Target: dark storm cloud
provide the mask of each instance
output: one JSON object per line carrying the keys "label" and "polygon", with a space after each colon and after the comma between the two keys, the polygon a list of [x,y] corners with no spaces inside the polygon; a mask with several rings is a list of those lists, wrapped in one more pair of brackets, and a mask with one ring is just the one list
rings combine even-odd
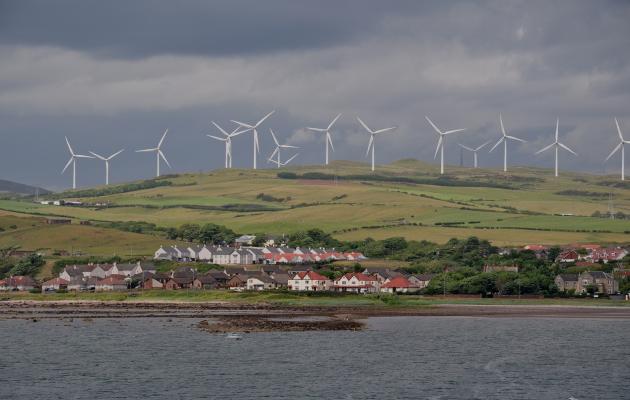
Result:
{"label": "dark storm cloud", "polygon": [[[427,114],[445,129],[468,128],[464,134],[447,139],[446,162],[459,163],[459,142],[474,146],[498,138],[498,113],[502,112],[510,133],[528,140],[527,144],[510,144],[510,165],[552,166],[550,154],[532,155],[551,140],[558,116],[562,141],[581,154],[577,157],[561,153],[561,168],[598,172],[617,139],[612,117],[619,117],[626,134],[630,137],[630,3],[623,1],[337,1],[199,1],[171,2],[145,1],[0,1],[0,170],[5,178],[52,187],[66,186],[71,178],[59,174],[67,158],[63,136],[68,134],[78,151],[114,152],[122,146],[127,149],[112,167],[112,181],[152,176],[154,165],[151,157],[132,150],[153,145],[167,126],[171,130],[164,149],[176,172],[216,169],[223,165],[223,147],[205,137],[213,119],[228,127],[232,118],[251,122],[273,109],[278,110],[261,131],[263,151],[259,157],[260,166],[272,150],[268,130],[271,126],[284,139],[301,146],[299,163],[321,163],[323,138],[303,130],[304,126],[322,126],[340,111],[344,113],[335,130],[335,159],[364,160],[367,137],[355,121],[358,114],[374,127],[400,126],[390,139],[377,138],[377,164],[410,157],[433,162],[436,137],[424,119]],[[79,181],[82,186],[102,182],[102,164],[88,160],[80,165]],[[235,167],[251,166],[251,136],[243,136],[234,142]],[[501,152],[479,154],[481,166],[498,166],[502,161]],[[606,164],[609,171],[619,169],[617,158]]]}
{"label": "dark storm cloud", "polygon": [[263,1],[247,0],[195,1],[190,0],[173,2],[144,0],[130,1],[68,0],[50,1],[17,0],[2,2],[0,6],[0,43],[11,44],[59,46],[114,57],[141,57],[164,54],[235,55],[319,47],[339,44],[374,31],[384,16],[414,14],[432,7],[413,1],[400,2],[394,6],[383,1],[304,1],[282,0]]}

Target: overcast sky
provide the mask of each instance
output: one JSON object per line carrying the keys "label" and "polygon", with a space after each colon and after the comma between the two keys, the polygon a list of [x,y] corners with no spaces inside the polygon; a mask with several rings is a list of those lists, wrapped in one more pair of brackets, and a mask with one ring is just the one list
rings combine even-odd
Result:
{"label": "overcast sky", "polygon": [[[357,115],[376,129],[395,125],[400,128],[391,135],[377,138],[377,164],[410,157],[432,162],[437,137],[423,118],[427,114],[443,129],[468,128],[464,134],[447,138],[447,163],[459,164],[460,152],[456,142],[474,146],[499,137],[498,113],[502,113],[508,132],[529,141],[525,144],[510,144],[510,163],[552,167],[553,154],[533,156],[534,152],[552,142],[556,117],[560,118],[560,140],[580,154],[561,153],[560,168],[602,173],[604,159],[618,142],[613,117],[617,117],[630,140],[630,2],[626,1],[342,1],[126,1],[60,1],[0,0],[0,177],[60,190],[71,185],[71,174],[59,174],[69,156],[63,138],[67,134],[76,151],[107,154],[126,149],[111,166],[111,180],[115,182],[152,176],[156,167],[152,155],[134,153],[136,149],[155,146],[165,128],[171,129],[163,148],[175,172],[217,169],[223,166],[223,145],[204,136],[219,133],[209,125],[212,120],[232,129],[231,119],[253,122],[270,111],[277,111],[261,128],[260,165],[274,149],[267,129],[273,128],[281,139],[301,147],[297,163],[313,164],[323,162],[323,136],[304,131],[305,126],[325,126],[338,113],[344,113],[333,133],[336,159],[364,160],[368,137],[355,120]],[[104,178],[102,162],[81,159],[78,176],[80,187],[101,183]],[[251,134],[234,139],[234,167],[251,167]],[[498,167],[502,161],[501,151],[480,153],[480,165]],[[621,160],[616,156],[605,167],[608,172],[618,171]]]}

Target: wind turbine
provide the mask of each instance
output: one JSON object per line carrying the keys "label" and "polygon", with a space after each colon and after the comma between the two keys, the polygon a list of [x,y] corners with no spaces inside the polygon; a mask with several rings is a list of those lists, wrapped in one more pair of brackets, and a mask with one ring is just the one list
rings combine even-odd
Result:
{"label": "wind turbine", "polygon": [[225,168],[232,168],[232,144],[231,139],[236,136],[244,132],[245,131],[238,131],[239,128],[235,128],[231,133],[227,133],[223,128],[213,121],[212,120],[212,124],[224,134],[223,138],[211,135],[205,135],[213,139],[225,142]]}
{"label": "wind turbine", "polygon": [[247,129],[242,132],[253,131],[253,143],[254,141],[253,150],[253,168],[257,170],[257,152],[259,152],[259,144],[257,128],[270,116],[276,111],[274,110],[269,113],[253,125],[243,123],[238,121],[233,120],[231,121]]}
{"label": "wind turbine", "polygon": [[478,151],[489,144],[491,142],[489,141],[488,141],[483,144],[482,145],[475,148],[473,148],[460,144],[459,145],[460,147],[473,153],[474,163],[473,162],[474,168],[478,168]]}
{"label": "wind turbine", "polygon": [[75,154],[71,146],[67,137],[65,137],[66,143],[71,156],[69,160],[63,169],[61,173],[63,174],[72,163],[73,177],[73,183],[72,188],[76,190],[76,165],[77,159],[82,158],[86,158],[91,159],[95,157],[93,157],[79,154]]}
{"label": "wind turbine", "polygon": [[625,179],[625,144],[630,144],[630,140],[625,140],[623,136],[618,122],[615,117],[615,122],[619,136],[620,142],[614,149],[606,159],[607,162],[615,153],[621,149],[621,164],[622,162],[621,171],[621,178],[623,182]]}
{"label": "wind turbine", "polygon": [[374,131],[367,126],[358,116],[357,119],[363,127],[370,135],[370,137],[366,153],[366,158],[371,151],[371,170],[374,171],[375,169],[375,136],[379,134],[384,133],[395,129],[398,127],[391,127],[378,130]]}
{"label": "wind turbine", "polygon": [[428,116],[425,116],[426,119],[434,129],[437,133],[439,137],[436,149],[434,156],[434,160],[437,156],[438,152],[440,152],[441,161],[440,162],[440,173],[444,175],[444,144],[446,135],[466,130],[464,129],[456,129],[443,132],[430,120]]}
{"label": "wind turbine", "polygon": [[331,137],[330,130],[336,121],[340,118],[342,114],[338,114],[330,123],[327,128],[317,128],[307,127],[307,129],[312,131],[325,133],[325,165],[329,165],[329,147],[334,153],[334,148]]}
{"label": "wind turbine", "polygon": [[113,154],[108,157],[105,157],[91,151],[90,152],[92,155],[99,159],[103,161],[105,161],[106,179],[106,185],[109,185],[109,161],[124,151],[124,149],[122,149],[117,152]]}
{"label": "wind turbine", "polygon": [[270,155],[269,159],[272,160],[275,155],[278,158],[274,161],[277,165],[277,168],[280,168],[281,165],[286,165],[290,160],[283,164],[281,161],[281,149],[286,148],[298,148],[300,147],[285,144],[283,145],[279,144],[279,143],[272,129],[269,129],[270,132],[276,146],[274,152]]}
{"label": "wind turbine", "polygon": [[559,117],[557,120],[555,132],[555,141],[551,144],[536,152],[536,155],[541,153],[555,146],[555,177],[558,177],[558,154],[559,148],[562,148],[577,156],[577,154],[567,146],[559,142]]}
{"label": "wind turbine", "polygon": [[273,163],[277,163],[278,168],[282,167],[280,166],[285,166],[288,164],[300,154],[298,153],[297,153],[294,155],[286,161],[284,162],[280,162],[279,160],[275,160],[271,158],[268,159],[269,162]]}
{"label": "wind turbine", "polygon": [[158,147],[139,150],[136,150],[136,152],[156,152],[156,176],[159,177],[160,175],[160,159],[161,157],[170,169],[172,167],[161,150],[161,147],[166,136],[168,132],[168,127],[165,131],[157,146]]}
{"label": "wind turbine", "polygon": [[502,136],[499,140],[490,150],[490,153],[502,143],[504,144],[504,172],[507,172],[507,141],[510,140],[519,141],[525,143],[526,141],[522,139],[513,136],[507,135],[502,119],[502,115],[500,113],[499,117]]}

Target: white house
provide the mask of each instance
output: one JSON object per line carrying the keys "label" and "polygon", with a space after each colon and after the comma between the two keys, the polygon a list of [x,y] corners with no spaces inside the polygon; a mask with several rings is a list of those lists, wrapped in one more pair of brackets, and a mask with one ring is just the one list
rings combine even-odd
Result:
{"label": "white house", "polygon": [[95,291],[104,291],[123,290],[127,290],[127,282],[123,279],[119,277],[115,276],[112,276],[105,278],[96,282],[95,287]]}
{"label": "white house", "polygon": [[252,290],[259,291],[275,289],[277,286],[277,282],[269,276],[265,274],[260,274],[262,275],[252,276],[248,277],[247,282],[247,287],[246,285],[247,290]]}
{"label": "white house", "polygon": [[369,293],[378,292],[380,288],[380,284],[378,280],[375,276],[361,273],[348,273],[334,281],[333,290],[342,292],[365,293]]}
{"label": "white house", "polygon": [[322,275],[312,271],[302,271],[295,274],[288,281],[288,289],[295,291],[326,291],[331,289],[332,285],[332,281],[328,278]]}

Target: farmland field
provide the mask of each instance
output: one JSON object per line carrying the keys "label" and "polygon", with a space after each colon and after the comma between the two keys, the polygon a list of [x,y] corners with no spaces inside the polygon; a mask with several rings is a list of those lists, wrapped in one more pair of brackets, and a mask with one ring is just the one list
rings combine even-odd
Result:
{"label": "farmland field", "polygon": [[320,228],[342,239],[380,238],[394,236],[443,242],[453,237],[479,236],[499,244],[594,242],[628,242],[630,238],[630,220],[591,217],[594,212],[607,212],[611,195],[616,210],[630,215],[630,186],[622,186],[617,177],[569,173],[555,179],[549,170],[517,167],[506,175],[495,170],[448,168],[448,174],[441,178],[435,167],[413,160],[403,160],[392,164],[379,166],[373,174],[365,164],[343,161],[335,162],[327,167],[298,167],[275,170],[225,170],[160,177],[170,185],[120,193],[107,192],[103,187],[94,188],[92,192],[67,192],[56,196],[92,204],[99,203],[107,206],[64,207],[43,205],[19,201],[0,200],[0,208],[22,215],[58,215],[80,220],[103,221],[147,221],[165,227],[174,227],[186,223],[218,223],[241,233],[267,232],[277,234],[286,234],[311,228]]}

